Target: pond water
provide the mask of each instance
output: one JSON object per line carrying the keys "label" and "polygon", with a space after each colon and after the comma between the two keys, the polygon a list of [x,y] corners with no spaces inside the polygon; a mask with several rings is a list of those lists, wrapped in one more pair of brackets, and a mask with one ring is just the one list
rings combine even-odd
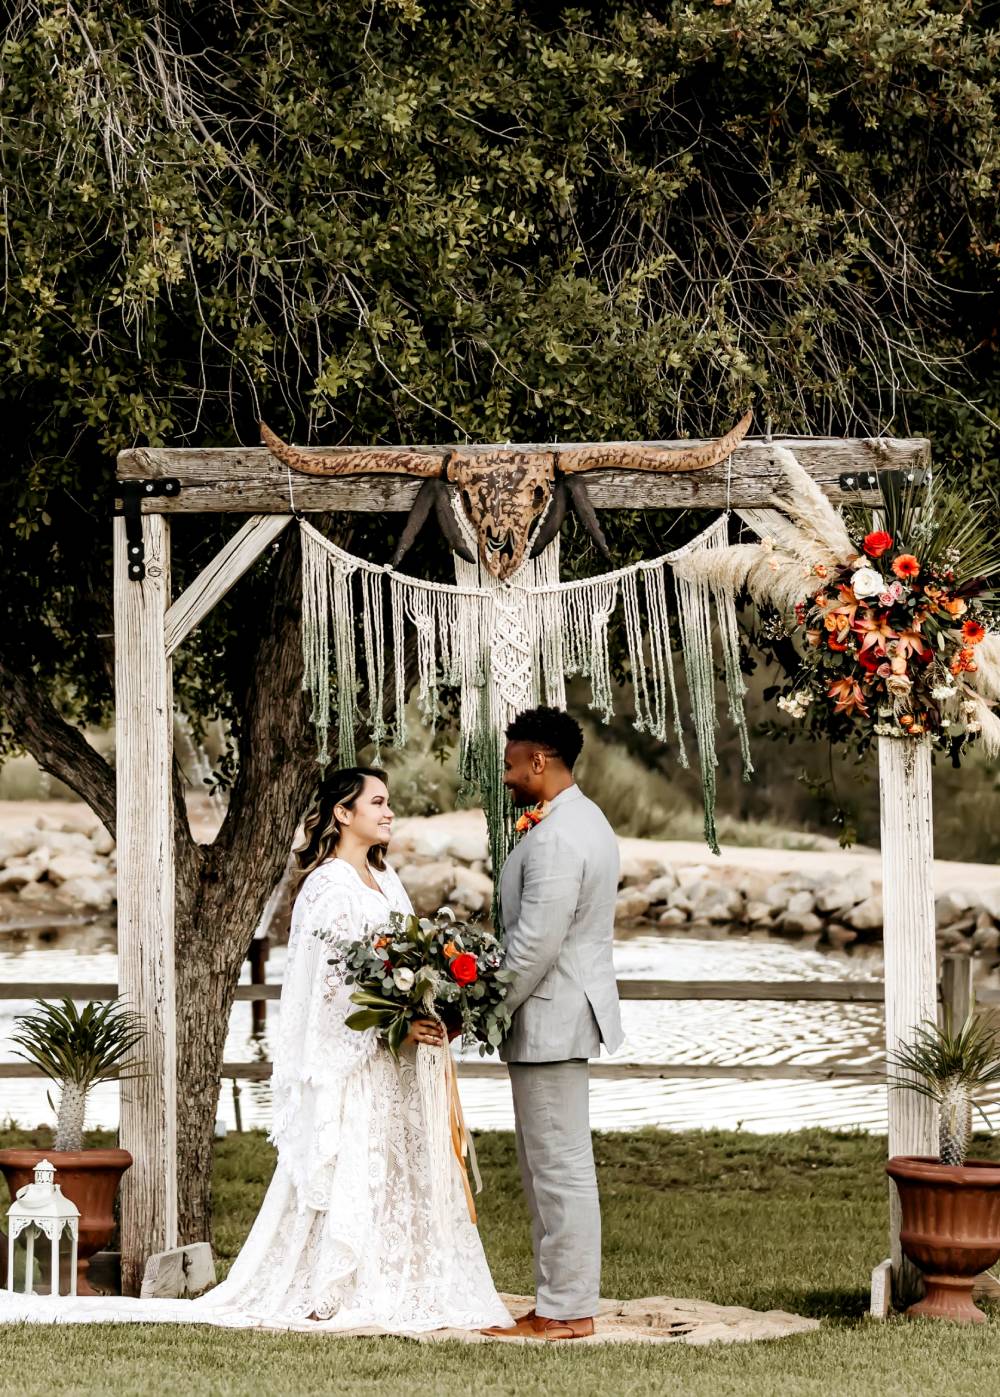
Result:
{"label": "pond water", "polygon": [[[692,1001],[626,1001],[622,1007],[626,1040],[614,1061],[750,1064],[819,1063],[832,1060],[876,1061],[882,1054],[882,1008],[877,1004]],[[601,1129],[722,1127],[765,1132],[819,1126],[886,1131],[886,1091],[877,1084],[708,1078],[695,1080],[594,1081],[591,1088],[592,1125]],[[708,940],[689,934],[636,934],[616,943],[616,967],[620,977],[683,980],[881,979],[882,963],[878,949],[847,955],[770,939],[720,934]],[[18,944],[0,945],[0,981],[44,981],[115,982],[117,963],[111,929],[91,927],[42,943],[37,936]],[[461,1096],[470,1126],[511,1129],[513,1120],[507,1081],[464,1080]],[[2,1081],[0,1119],[31,1126],[53,1119],[47,1101],[48,1083],[37,1080]],[[250,1003],[234,1006],[226,1048],[227,1061],[267,1060],[280,1006],[269,1002],[265,1034],[252,1037]],[[243,1125],[266,1127],[270,1122],[270,1083],[243,1083],[239,1086]],[[115,1127],[118,1117],[118,1085],[105,1083],[92,1093],[87,1125]],[[13,1061],[10,1039],[12,1019],[28,1007],[24,1002],[0,999],[0,1060]],[[218,1115],[231,1128],[236,1124],[231,1083],[223,1083]],[[268,979],[280,983],[285,949],[274,947],[267,966]]]}

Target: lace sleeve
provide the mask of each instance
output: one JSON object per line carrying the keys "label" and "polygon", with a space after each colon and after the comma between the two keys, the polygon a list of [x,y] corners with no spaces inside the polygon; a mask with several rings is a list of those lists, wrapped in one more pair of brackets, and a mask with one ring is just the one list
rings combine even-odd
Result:
{"label": "lace sleeve", "polygon": [[308,877],[296,901],[286,980],[282,990],[280,1055],[282,1076],[293,1073],[306,1083],[323,1084],[352,1072],[374,1052],[377,1040],[373,1030],[358,1032],[346,1026],[346,1018],[355,1010],[337,942],[353,940],[364,933],[365,924],[357,896],[339,869],[323,867]]}

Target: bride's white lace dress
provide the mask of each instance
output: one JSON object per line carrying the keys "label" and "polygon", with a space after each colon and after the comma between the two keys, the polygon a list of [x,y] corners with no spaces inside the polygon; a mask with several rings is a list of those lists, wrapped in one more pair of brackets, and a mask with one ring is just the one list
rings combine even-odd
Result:
{"label": "bride's white lace dress", "polygon": [[195,1301],[29,1298],[0,1292],[0,1319],[170,1321],[242,1327],[264,1325],[334,1332],[359,1328],[412,1333],[448,1327],[473,1328],[512,1322],[493,1285],[477,1229],[470,1220],[457,1160],[451,1157],[443,1179],[433,1173],[413,1049],[396,1061],[370,1031],[348,1030],[344,1020],[353,1009],[335,942],[375,933],[391,910],[411,911],[404,888],[391,868],[375,875],[382,891],[369,888],[352,865],[335,858],[308,875],[296,901],[280,1005],[278,1037],[274,1055],[272,1138],[278,1149],[278,1163],[255,1223],[225,1282]]}

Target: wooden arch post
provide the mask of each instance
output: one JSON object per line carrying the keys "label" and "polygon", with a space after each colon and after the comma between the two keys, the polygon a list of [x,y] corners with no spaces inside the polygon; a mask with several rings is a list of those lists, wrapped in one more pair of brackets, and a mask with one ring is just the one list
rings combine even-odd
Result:
{"label": "wooden arch post", "polygon": [[[127,516],[115,522],[115,597],[120,991],[147,1020],[146,1075],[122,1088],[121,1143],[135,1159],[122,1184],[123,1288],[136,1291],[148,1256],[177,1243],[176,1095],[171,655],[291,519],[286,470],[264,449],[137,448],[118,455],[119,497]],[[789,447],[834,503],[877,504],[873,473],[882,470],[912,470],[930,463],[926,439],[745,438],[728,463],[689,474],[659,475],[623,470],[589,472],[588,491],[596,509],[647,510],[766,508],[772,504],[772,445]],[[883,739],[880,748],[886,959],[886,1037],[890,1048],[935,1010],[929,749]],[[294,482],[295,507],[302,512],[401,512],[411,508],[421,482],[404,476],[371,475],[346,477],[303,476]],[[176,602],[170,596],[169,514],[178,513],[239,513],[253,516]],[[934,1144],[928,1114],[912,1093],[889,1094],[889,1151],[925,1154]],[[892,1211],[890,1229],[896,1277],[904,1294],[907,1283],[898,1248],[898,1213]],[[562,450],[590,443],[505,445],[506,450]],[[698,441],[662,441],[629,444],[677,449],[702,444]],[[135,547],[143,553],[144,576],[136,575]],[[448,447],[415,448],[445,455]]]}

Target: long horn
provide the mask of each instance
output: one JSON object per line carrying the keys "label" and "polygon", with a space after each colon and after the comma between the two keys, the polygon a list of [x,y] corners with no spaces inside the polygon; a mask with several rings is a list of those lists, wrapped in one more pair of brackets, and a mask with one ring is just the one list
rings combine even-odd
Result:
{"label": "long horn", "polygon": [[335,453],[307,453],[281,440],[265,423],[260,422],[261,441],[277,459],[293,470],[314,476],[331,477],[364,474],[406,474],[428,478],[442,477],[445,469],[445,455],[422,452],[381,448],[342,448]]}
{"label": "long horn", "polygon": [[722,437],[693,448],[675,450],[671,449],[634,447],[627,444],[612,446],[598,446],[558,451],[557,457],[557,471],[569,474],[596,469],[623,469],[654,472],[677,473],[700,470],[719,463],[728,457],[746,434],[752,422],[752,412],[748,411],[732,430]]}

